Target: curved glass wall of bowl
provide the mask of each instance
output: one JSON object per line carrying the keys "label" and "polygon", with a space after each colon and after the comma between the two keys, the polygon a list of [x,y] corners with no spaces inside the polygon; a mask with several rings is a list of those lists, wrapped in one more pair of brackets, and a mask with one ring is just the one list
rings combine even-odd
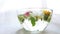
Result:
{"label": "curved glass wall of bowl", "polygon": [[36,9],[32,8],[30,9],[21,9],[17,11],[17,16],[20,23],[21,25],[22,23],[22,25],[25,30],[34,32],[35,30],[35,32],[38,31],[43,31],[47,26],[49,24],[52,17],[52,15],[53,11],[50,9]]}

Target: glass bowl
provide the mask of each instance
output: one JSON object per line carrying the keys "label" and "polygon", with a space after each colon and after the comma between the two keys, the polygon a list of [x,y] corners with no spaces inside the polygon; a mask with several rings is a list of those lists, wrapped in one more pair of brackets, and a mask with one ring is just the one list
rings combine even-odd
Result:
{"label": "glass bowl", "polygon": [[40,32],[42,31],[47,27],[51,20],[53,11],[52,9],[46,9],[34,8],[24,8],[26,9],[21,9],[17,10],[17,16],[18,20],[22,26],[26,31],[30,31],[31,33]]}

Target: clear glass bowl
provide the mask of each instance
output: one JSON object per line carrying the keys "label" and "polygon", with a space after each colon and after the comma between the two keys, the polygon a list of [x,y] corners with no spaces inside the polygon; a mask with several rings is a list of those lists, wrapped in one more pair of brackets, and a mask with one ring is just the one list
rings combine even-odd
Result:
{"label": "clear glass bowl", "polygon": [[46,9],[34,8],[25,8],[27,9],[23,9],[17,10],[17,16],[20,23],[21,25],[22,23],[23,28],[27,31],[31,31],[33,33],[43,31],[47,26],[50,22],[52,17],[52,13],[53,13],[52,9]]}

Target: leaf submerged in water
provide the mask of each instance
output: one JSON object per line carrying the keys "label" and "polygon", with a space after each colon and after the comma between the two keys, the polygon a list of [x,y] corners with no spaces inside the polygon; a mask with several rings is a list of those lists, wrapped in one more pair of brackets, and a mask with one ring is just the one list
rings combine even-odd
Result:
{"label": "leaf submerged in water", "polygon": [[51,19],[51,16],[49,16],[47,20],[49,23]]}
{"label": "leaf submerged in water", "polygon": [[36,21],[34,17],[30,17],[31,22],[32,26],[35,26],[35,21]]}
{"label": "leaf submerged in water", "polygon": [[44,20],[47,20],[49,16],[45,15],[44,16]]}
{"label": "leaf submerged in water", "polygon": [[19,21],[23,23],[24,21],[24,16],[22,15],[18,15],[18,17]]}

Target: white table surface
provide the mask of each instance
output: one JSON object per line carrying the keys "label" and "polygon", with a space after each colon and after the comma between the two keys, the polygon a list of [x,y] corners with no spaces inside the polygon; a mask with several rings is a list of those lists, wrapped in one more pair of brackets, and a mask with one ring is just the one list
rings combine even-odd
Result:
{"label": "white table surface", "polygon": [[[18,21],[16,14],[16,11],[12,10],[10,11],[9,9],[9,11],[2,13],[0,13],[0,34],[19,34],[17,32],[22,28]],[[60,34],[60,15],[58,14],[53,14],[51,22],[45,30],[46,31],[42,34]],[[21,33],[20,32],[20,34],[21,34]]]}

